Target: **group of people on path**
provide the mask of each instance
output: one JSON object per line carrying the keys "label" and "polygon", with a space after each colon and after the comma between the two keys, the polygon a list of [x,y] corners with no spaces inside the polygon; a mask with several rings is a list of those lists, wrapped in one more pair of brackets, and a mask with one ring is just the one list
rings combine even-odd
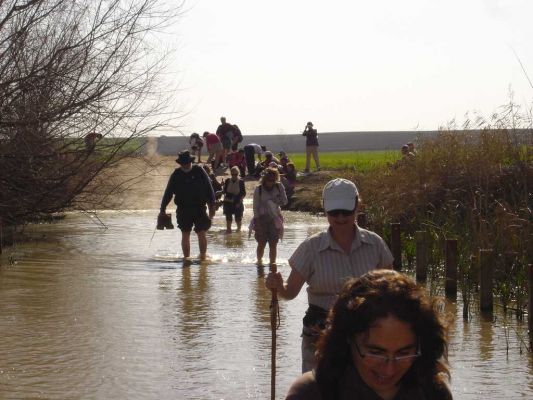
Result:
{"label": "group of people on path", "polygon": [[[255,143],[249,143],[240,148],[239,145],[243,140],[243,136],[239,127],[235,124],[231,124],[227,122],[226,117],[221,117],[221,123],[217,128],[216,133],[212,133],[205,131],[201,138],[198,133],[192,133],[189,138],[190,150],[191,154],[196,157],[198,162],[201,163],[201,155],[204,144],[207,149],[208,154],[207,163],[211,165],[215,172],[219,166],[226,166],[230,167],[237,166],[239,169],[241,177],[245,177],[247,169],[249,175],[257,178],[272,160],[266,159],[267,163],[263,163],[262,156],[268,159],[268,155],[272,156],[271,152],[267,151],[266,146]],[[320,172],[320,165],[318,153],[319,144],[317,131],[313,126],[313,122],[308,122],[303,130],[302,135],[306,137],[306,162],[304,173],[310,173],[311,158],[313,158],[316,170]],[[280,155],[280,160],[274,159],[278,164],[284,162],[288,163],[288,159]],[[259,161],[256,164],[256,155]]]}
{"label": "group of people on path", "polygon": [[[291,386],[286,398],[291,400],[306,399],[450,399],[446,328],[436,308],[423,289],[411,279],[392,270],[393,258],[388,246],[380,236],[357,225],[356,218],[360,195],[356,185],[347,179],[335,178],[323,187],[322,200],[328,224],[327,230],[308,237],[296,249],[289,259],[290,273],[285,281],[280,272],[269,272],[264,285],[284,300],[293,300],[307,283],[308,308],[302,322],[302,375]],[[190,257],[189,239],[192,228],[199,237],[200,259],[205,259],[207,246],[205,234],[215,213],[215,196],[209,177],[203,168],[193,164],[194,158],[185,150],[176,160],[180,165],[170,177],[161,204],[160,212],[164,213],[173,196],[177,207],[177,224],[182,233],[182,248],[184,257]],[[280,181],[279,169],[267,165],[253,194],[253,216],[250,227],[257,242],[257,260],[260,264],[268,243],[270,264],[275,264],[279,239],[283,236],[284,225],[281,208],[287,201],[285,187]],[[228,201],[224,200],[227,229],[231,231],[231,216],[235,216],[238,231],[242,222],[242,199],[247,195],[239,170],[234,166],[224,188]]]}
{"label": "group of people on path", "polygon": [[[223,213],[226,218],[226,232],[231,233],[234,218],[237,232],[241,231],[244,208],[243,201],[246,195],[246,188],[238,167],[234,165],[230,170],[230,177],[220,184],[210,169],[208,165],[201,166],[195,163],[189,151],[181,151],[176,161],[180,167],[175,169],[169,179],[161,202],[159,217],[166,216],[166,209],[172,198],[177,207],[176,212],[177,226],[182,231],[181,245],[184,258],[189,258],[191,253],[190,244],[190,235],[193,229],[198,236],[199,250],[199,258],[204,261],[207,257],[207,245],[206,232],[211,226],[211,221],[215,214],[217,207],[217,196],[223,197],[222,203]],[[259,182],[253,193],[253,216],[249,225],[250,235],[252,231],[257,242],[257,263],[261,264],[266,245],[269,244],[269,262],[276,263],[277,242],[283,236],[284,224],[281,208],[288,202],[285,186],[281,182],[279,168],[269,166],[264,170]]]}
{"label": "group of people on path", "polygon": [[201,138],[198,133],[191,133],[189,140],[191,154],[198,157],[198,162],[201,162],[202,147],[206,146],[208,154],[207,163],[212,165],[215,172],[219,166],[225,164],[229,155],[233,153],[238,153],[238,145],[242,142],[243,138],[240,128],[235,124],[231,124],[227,122],[226,117],[220,117],[220,123],[215,133],[211,133],[205,130]]}

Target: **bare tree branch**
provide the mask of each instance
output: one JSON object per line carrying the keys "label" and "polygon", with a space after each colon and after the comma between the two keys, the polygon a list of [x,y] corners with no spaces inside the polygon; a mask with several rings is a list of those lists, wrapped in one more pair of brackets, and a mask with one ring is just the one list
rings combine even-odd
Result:
{"label": "bare tree branch", "polygon": [[[102,172],[111,167],[123,157],[137,150],[142,143],[139,139],[148,133],[173,121],[178,115],[168,108],[172,93],[162,90],[160,77],[165,68],[166,54],[160,52],[154,43],[155,32],[170,25],[179,14],[181,4],[168,10],[157,0],[54,0],[0,1],[0,217],[9,223],[20,223],[39,214],[55,212],[83,203],[83,207],[88,208],[87,200],[98,203],[98,196],[106,196],[112,188],[91,184]],[[103,135],[94,148],[87,148],[84,139],[91,131]]]}

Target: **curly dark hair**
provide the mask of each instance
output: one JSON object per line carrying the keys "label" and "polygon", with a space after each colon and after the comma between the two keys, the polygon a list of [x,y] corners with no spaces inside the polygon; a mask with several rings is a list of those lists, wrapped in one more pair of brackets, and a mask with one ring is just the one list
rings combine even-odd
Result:
{"label": "curly dark hair", "polygon": [[348,340],[356,334],[367,332],[376,320],[392,316],[410,324],[419,341],[421,355],[402,378],[402,385],[423,385],[422,389],[429,399],[448,398],[447,383],[450,377],[447,361],[447,330],[435,306],[435,301],[429,298],[424,289],[416,284],[411,278],[392,270],[374,270],[358,278],[352,278],[346,282],[328,316],[327,326],[318,341],[318,364],[316,370],[316,380],[320,388],[323,399],[337,399],[338,383],[348,365],[353,364]]}

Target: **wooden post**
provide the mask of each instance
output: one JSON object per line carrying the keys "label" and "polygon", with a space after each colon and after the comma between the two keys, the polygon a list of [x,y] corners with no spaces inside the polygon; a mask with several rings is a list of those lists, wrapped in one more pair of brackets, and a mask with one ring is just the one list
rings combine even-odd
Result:
{"label": "wooden post", "polygon": [[428,256],[428,249],[427,236],[425,231],[415,231],[416,245],[416,281],[425,281],[427,278]]}
{"label": "wooden post", "polygon": [[0,255],[2,254],[3,240],[3,230],[2,219],[0,216]]}
{"label": "wooden post", "polygon": [[528,269],[529,292],[528,311],[528,326],[530,346],[530,349],[533,349],[533,264],[529,264]]}
{"label": "wooden post", "polygon": [[400,223],[390,223],[391,231],[391,251],[394,258],[393,267],[395,271],[401,271],[402,267],[401,243],[401,236]]}
{"label": "wooden post", "polygon": [[480,252],[480,309],[483,311],[491,311],[493,308],[493,280],[494,262],[494,258],[492,249],[481,249]]}
{"label": "wooden post", "polygon": [[446,272],[445,289],[445,293],[449,295],[456,295],[457,291],[457,274],[458,264],[457,243],[457,239],[447,239],[445,246],[445,268]]}
{"label": "wooden post", "polygon": [[[277,291],[276,289],[272,289],[272,295],[270,307],[271,333],[272,342],[271,343],[271,400],[275,400],[276,378],[276,349],[277,337],[276,332],[278,325],[279,306],[278,302]],[[270,272],[276,275],[277,271],[277,264],[270,264]]]}

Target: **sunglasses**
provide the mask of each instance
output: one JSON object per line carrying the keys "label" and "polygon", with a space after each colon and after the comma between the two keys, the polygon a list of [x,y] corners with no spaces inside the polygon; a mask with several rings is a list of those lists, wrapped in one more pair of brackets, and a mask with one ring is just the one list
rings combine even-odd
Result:
{"label": "sunglasses", "polygon": [[355,210],[348,210],[340,209],[337,209],[333,210],[327,211],[327,215],[334,217],[338,217],[339,215],[346,216],[350,216],[354,214]]}
{"label": "sunglasses", "polygon": [[240,174],[236,173],[231,173],[231,176],[237,176]]}

